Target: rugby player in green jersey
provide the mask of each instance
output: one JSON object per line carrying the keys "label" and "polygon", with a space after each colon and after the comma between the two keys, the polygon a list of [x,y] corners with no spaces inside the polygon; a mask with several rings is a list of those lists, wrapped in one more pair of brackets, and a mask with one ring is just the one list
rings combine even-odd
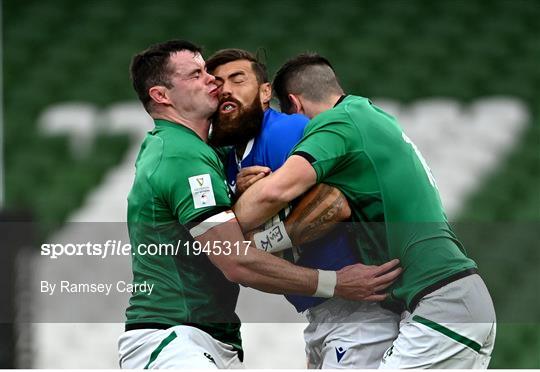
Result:
{"label": "rugby player in green jersey", "polygon": [[[128,226],[132,249],[133,283],[153,285],[152,294],[133,291],[126,314],[126,332],[118,339],[121,368],[241,368],[242,352],[239,321],[235,309],[239,288],[238,283],[271,293],[289,293],[325,297],[337,296],[354,300],[382,300],[386,296],[378,293],[392,283],[401,271],[394,268],[399,260],[393,260],[381,266],[352,265],[335,272],[325,272],[299,267],[255,248],[251,248],[244,238],[233,213],[222,162],[207,141],[211,117],[218,106],[218,89],[213,76],[208,74],[198,47],[186,41],[175,40],[151,46],[133,58],[131,68],[133,86],[146,110],[155,121],[155,128],[146,135],[137,159],[135,179],[128,198]],[[165,249],[156,251],[156,246]]]}
{"label": "rugby player in green jersey", "polygon": [[466,256],[464,249],[447,222],[435,181],[425,161],[414,144],[401,129],[395,119],[363,97],[345,95],[329,62],[317,54],[303,54],[287,62],[278,72],[274,80],[274,89],[283,112],[305,114],[312,119],[304,131],[304,135],[282,167],[274,173],[257,182],[240,197],[234,208],[239,223],[245,231],[250,231],[318,182],[337,187],[346,197],[352,211],[353,229],[356,235],[357,247],[363,263],[376,264],[398,257],[404,270],[401,277],[392,285],[390,300],[401,304],[406,308],[398,336],[381,361],[380,368],[487,368],[494,343],[496,325],[494,308],[486,286],[478,274],[475,262]]}

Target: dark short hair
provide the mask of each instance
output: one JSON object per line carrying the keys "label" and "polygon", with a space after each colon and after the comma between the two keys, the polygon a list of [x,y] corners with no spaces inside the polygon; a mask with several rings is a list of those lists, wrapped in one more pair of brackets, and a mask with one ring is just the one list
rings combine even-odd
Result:
{"label": "dark short hair", "polygon": [[328,60],[316,53],[302,53],[286,62],[278,71],[275,76],[273,82],[273,90],[275,95],[279,100],[281,111],[289,113],[292,111],[292,104],[288,98],[288,94],[297,94],[302,95],[307,99],[314,102],[320,102],[326,98],[329,94],[344,94],[335,74],[334,68]]}
{"label": "dark short hair", "polygon": [[130,74],[133,87],[146,110],[150,113],[152,100],[149,94],[149,89],[154,86],[161,85],[171,89],[172,85],[170,79],[171,71],[169,67],[169,61],[172,54],[185,50],[193,52],[194,54],[201,53],[202,49],[190,42],[183,40],[170,40],[165,42],[152,45],[145,50],[133,56],[130,66]]}
{"label": "dark short hair", "polygon": [[258,83],[261,84],[269,82],[266,65],[256,56],[246,50],[233,48],[226,49],[223,49],[216,52],[206,60],[206,66],[207,70],[211,75],[215,70],[216,68],[227,63],[239,60],[246,60],[251,62],[251,66],[256,76]]}

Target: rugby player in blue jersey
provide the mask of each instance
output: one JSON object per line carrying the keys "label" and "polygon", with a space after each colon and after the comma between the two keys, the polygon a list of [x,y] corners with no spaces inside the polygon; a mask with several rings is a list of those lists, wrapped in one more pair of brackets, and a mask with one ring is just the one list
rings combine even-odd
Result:
{"label": "rugby player in blue jersey", "polygon": [[[213,119],[210,143],[216,146],[234,146],[224,158],[229,186],[238,195],[254,183],[280,167],[302,136],[309,119],[303,115],[279,113],[270,107],[272,93],[265,65],[249,52],[239,49],[224,49],[216,53],[206,61],[207,71],[214,75],[220,88],[218,109]],[[303,312],[310,323],[304,333],[309,368],[377,368],[384,352],[398,335],[399,315],[374,302],[354,302],[336,298],[331,299],[288,295],[288,299],[298,312]],[[345,219],[351,214],[343,194],[334,188],[323,184],[318,186],[299,202],[295,203],[268,222],[253,238],[257,247],[278,255],[298,265],[324,270],[336,270],[358,262],[358,257],[350,242],[345,226],[325,222],[339,214]],[[277,232],[279,239],[274,238]]]}

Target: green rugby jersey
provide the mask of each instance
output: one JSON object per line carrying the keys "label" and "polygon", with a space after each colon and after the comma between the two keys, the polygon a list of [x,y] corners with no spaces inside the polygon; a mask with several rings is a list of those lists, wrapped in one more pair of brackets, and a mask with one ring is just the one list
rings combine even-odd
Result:
{"label": "green rugby jersey", "polygon": [[465,251],[448,224],[434,179],[425,161],[415,146],[403,132],[394,118],[375,106],[366,97],[348,96],[332,109],[317,115],[306,127],[303,138],[291,153],[303,156],[311,163],[317,174],[317,182],[332,185],[342,191],[350,203],[357,246],[362,262],[369,264],[381,264],[393,258],[399,258],[404,272],[391,288],[391,297],[408,307],[415,303],[426,289],[466,270],[476,268],[475,262],[466,256]]}
{"label": "green rugby jersey", "polygon": [[[133,282],[155,284],[151,295],[136,292],[132,294],[126,314],[127,318],[126,325],[128,329],[142,323],[152,323],[171,326],[186,324],[197,326],[221,341],[241,350],[240,322],[235,312],[239,286],[228,281],[219,269],[212,264],[205,253],[196,254],[192,244],[193,240],[186,225],[203,220],[221,211],[230,209],[231,203],[222,163],[215,151],[191,130],[185,126],[162,120],[155,120],[155,128],[147,134],[137,159],[135,180],[128,197],[128,225],[132,251]],[[148,254],[148,245],[161,243],[174,245],[174,250],[158,255]]]}

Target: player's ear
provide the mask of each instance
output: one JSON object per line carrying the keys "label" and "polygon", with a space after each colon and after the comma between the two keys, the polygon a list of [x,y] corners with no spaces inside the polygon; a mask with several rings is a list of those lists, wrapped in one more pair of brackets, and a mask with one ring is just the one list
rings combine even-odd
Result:
{"label": "player's ear", "polygon": [[261,102],[262,106],[268,105],[272,97],[272,91],[271,84],[269,83],[264,83],[260,86],[259,91]]}
{"label": "player's ear", "polygon": [[151,99],[157,103],[164,104],[170,104],[171,102],[168,96],[166,88],[163,86],[154,86],[150,88],[148,92]]}
{"label": "player's ear", "polygon": [[292,109],[290,113],[299,113],[303,114],[304,113],[304,109],[301,101],[299,97],[293,94],[288,94],[288,99],[290,100]]}

